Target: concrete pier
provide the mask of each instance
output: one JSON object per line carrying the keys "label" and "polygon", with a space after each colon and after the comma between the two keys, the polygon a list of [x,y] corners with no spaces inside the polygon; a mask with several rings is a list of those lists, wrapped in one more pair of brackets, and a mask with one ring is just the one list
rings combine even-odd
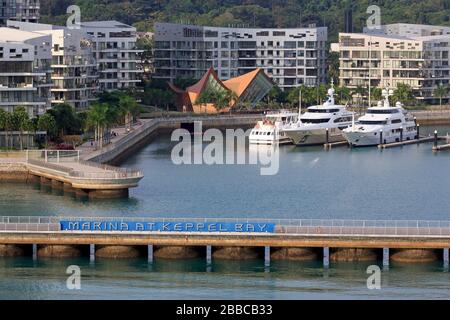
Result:
{"label": "concrete pier", "polygon": [[27,255],[27,247],[24,245],[15,245],[11,244],[1,245],[0,243],[0,257],[14,257],[23,256]]}
{"label": "concrete pier", "polygon": [[269,267],[271,262],[271,247],[269,246],[265,246],[264,249],[264,255],[265,267]]}
{"label": "concrete pier", "polygon": [[63,258],[70,258],[81,257],[83,254],[81,246],[69,245],[39,245],[37,249],[37,256],[40,257]]}
{"label": "concrete pier", "polygon": [[376,261],[378,258],[378,254],[376,249],[352,248],[332,248],[330,255],[330,261],[335,262],[353,262],[372,261]]}
{"label": "concrete pier", "polygon": [[254,247],[247,247],[238,246],[234,247],[218,247],[214,249],[213,256],[214,259],[227,260],[248,260],[257,259],[261,257],[261,249]]}
{"label": "concrete pier", "polygon": [[155,258],[168,259],[189,259],[200,258],[202,255],[198,247],[180,246],[159,246],[155,248],[154,255]]}
{"label": "concrete pier", "polygon": [[153,263],[154,257],[154,251],[153,244],[152,246],[151,244],[147,246],[147,259],[149,263]]}
{"label": "concrete pier", "polygon": [[139,181],[143,178],[143,174],[138,170],[132,170],[119,168],[81,160],[77,151],[50,150],[28,150],[30,151],[14,152],[13,154],[8,152],[0,152],[0,179],[3,181],[20,181],[34,183],[38,180],[42,186],[50,187],[56,190],[63,190],[67,193],[75,192],[78,197],[88,197],[94,199],[124,198],[129,196],[129,189],[137,186]]}
{"label": "concrete pier", "polygon": [[385,268],[389,268],[390,262],[390,249],[388,248],[383,248],[383,267]]}
{"label": "concrete pier", "polygon": [[323,250],[323,266],[327,268],[328,266],[329,268],[330,260],[330,251],[329,247],[324,247]]}
{"label": "concrete pier", "polygon": [[96,248],[95,244],[89,244],[89,254],[90,260],[91,262],[95,261],[95,256]]}
{"label": "concrete pier", "polygon": [[300,261],[311,261],[318,260],[319,258],[318,250],[315,248],[272,248],[272,252],[271,257],[272,260],[279,260]]}
{"label": "concrete pier", "polygon": [[123,246],[116,245],[112,246],[97,246],[95,253],[96,258],[101,258],[122,259],[127,259],[138,258],[143,256],[142,248],[135,246]]}
{"label": "concrete pier", "polygon": [[210,265],[212,262],[212,246],[208,245],[207,247],[206,245],[206,261],[207,265]]}
{"label": "concrete pier", "polygon": [[390,257],[393,262],[408,263],[426,263],[433,262],[439,260],[439,256],[436,250],[416,249],[393,249]]}
{"label": "concrete pier", "polygon": [[444,268],[448,270],[449,268],[449,261],[450,259],[449,248],[444,248],[443,251],[443,262]]}

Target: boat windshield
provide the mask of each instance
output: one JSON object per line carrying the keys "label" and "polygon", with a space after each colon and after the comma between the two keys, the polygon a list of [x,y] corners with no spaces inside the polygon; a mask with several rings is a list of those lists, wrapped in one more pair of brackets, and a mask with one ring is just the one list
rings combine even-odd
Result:
{"label": "boat windshield", "polygon": [[334,113],[339,112],[339,109],[308,109],[308,112],[311,113]]}
{"label": "boat windshield", "polygon": [[401,112],[397,109],[370,109],[366,111],[368,112],[366,113],[371,114],[393,114]]}
{"label": "boat windshield", "polygon": [[302,117],[301,121],[302,123],[311,124],[328,123],[330,120],[330,118],[318,119],[303,119]]}
{"label": "boat windshield", "polygon": [[361,120],[360,119],[359,124],[366,125],[386,125],[387,123],[387,121],[378,121],[372,120],[374,121],[370,120]]}

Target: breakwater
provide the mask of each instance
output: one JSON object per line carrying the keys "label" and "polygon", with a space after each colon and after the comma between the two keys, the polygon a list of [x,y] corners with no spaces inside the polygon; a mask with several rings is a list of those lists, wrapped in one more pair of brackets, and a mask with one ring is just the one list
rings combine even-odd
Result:
{"label": "breakwater", "polygon": [[245,221],[237,219],[182,219],[95,218],[19,217],[3,217],[0,221],[0,255],[11,256],[30,254],[36,257],[65,257],[87,255],[92,259],[96,257],[107,258],[125,258],[145,256],[151,261],[155,258],[186,259],[204,256],[208,262],[213,258],[239,260],[262,258],[268,264],[271,259],[280,260],[312,260],[321,259],[326,267],[332,261],[359,261],[382,260],[384,265],[389,265],[389,261],[416,263],[424,263],[441,259],[447,268],[449,261],[450,233],[450,222],[420,221],[367,221],[323,220],[263,220]]}

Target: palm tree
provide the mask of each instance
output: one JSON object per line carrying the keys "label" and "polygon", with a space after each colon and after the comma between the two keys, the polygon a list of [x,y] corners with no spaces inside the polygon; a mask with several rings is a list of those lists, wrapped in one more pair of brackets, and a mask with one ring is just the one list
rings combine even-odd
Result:
{"label": "palm tree", "polygon": [[[1,109],[0,110],[0,131],[5,131],[6,133],[7,119],[7,112],[5,110]],[[5,147],[7,144],[7,138],[5,134]]]}
{"label": "palm tree", "polygon": [[104,103],[93,103],[88,111],[87,120],[87,126],[94,129],[94,138],[97,143],[98,141],[99,148],[103,148],[103,144],[104,130],[108,123],[108,114],[109,108],[108,104]]}
{"label": "palm tree", "polygon": [[131,129],[134,117],[136,117],[139,113],[139,106],[135,99],[130,96],[126,95],[124,95],[119,98],[118,106],[119,106],[120,111],[124,117],[124,122],[127,129]]}
{"label": "palm tree", "polygon": [[25,108],[23,107],[17,107],[13,112],[12,116],[14,123],[14,129],[19,130],[20,134],[19,136],[20,148],[22,151],[23,147],[23,132],[28,129],[29,129],[29,116]]}
{"label": "palm tree", "polygon": [[440,104],[440,109],[442,109],[442,99],[448,95],[449,87],[447,86],[443,86],[441,83],[439,86],[434,89],[433,93],[434,97],[439,98]]}

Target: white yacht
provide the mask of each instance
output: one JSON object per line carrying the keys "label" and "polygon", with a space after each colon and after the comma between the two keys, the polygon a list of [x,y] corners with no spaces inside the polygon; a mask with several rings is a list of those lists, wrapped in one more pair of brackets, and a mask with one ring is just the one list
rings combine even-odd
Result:
{"label": "white yacht", "polygon": [[391,107],[389,101],[389,97],[394,92],[391,90],[383,90],[384,102],[379,100],[377,107],[370,107],[365,115],[359,118],[358,123],[344,130],[344,136],[351,146],[370,146],[415,139],[417,134],[415,122],[403,107],[403,105],[399,102],[396,103],[395,107]]}
{"label": "white yacht", "polygon": [[267,113],[264,120],[258,121],[254,128],[251,131],[249,138],[249,144],[262,144],[269,145],[273,144],[277,142],[280,144],[289,144],[293,142],[280,130],[291,123],[298,121],[298,113],[284,110],[279,110],[281,111]]}
{"label": "white yacht", "polygon": [[322,105],[308,107],[306,112],[300,117],[298,122],[292,124],[284,127],[282,131],[287,137],[291,138],[294,144],[299,145],[314,145],[327,143],[327,128],[328,130],[328,142],[331,143],[345,140],[342,134],[342,130],[352,125],[354,113],[347,110],[345,106],[341,105],[335,105],[334,96],[334,88],[330,88],[328,91],[328,100]]}

